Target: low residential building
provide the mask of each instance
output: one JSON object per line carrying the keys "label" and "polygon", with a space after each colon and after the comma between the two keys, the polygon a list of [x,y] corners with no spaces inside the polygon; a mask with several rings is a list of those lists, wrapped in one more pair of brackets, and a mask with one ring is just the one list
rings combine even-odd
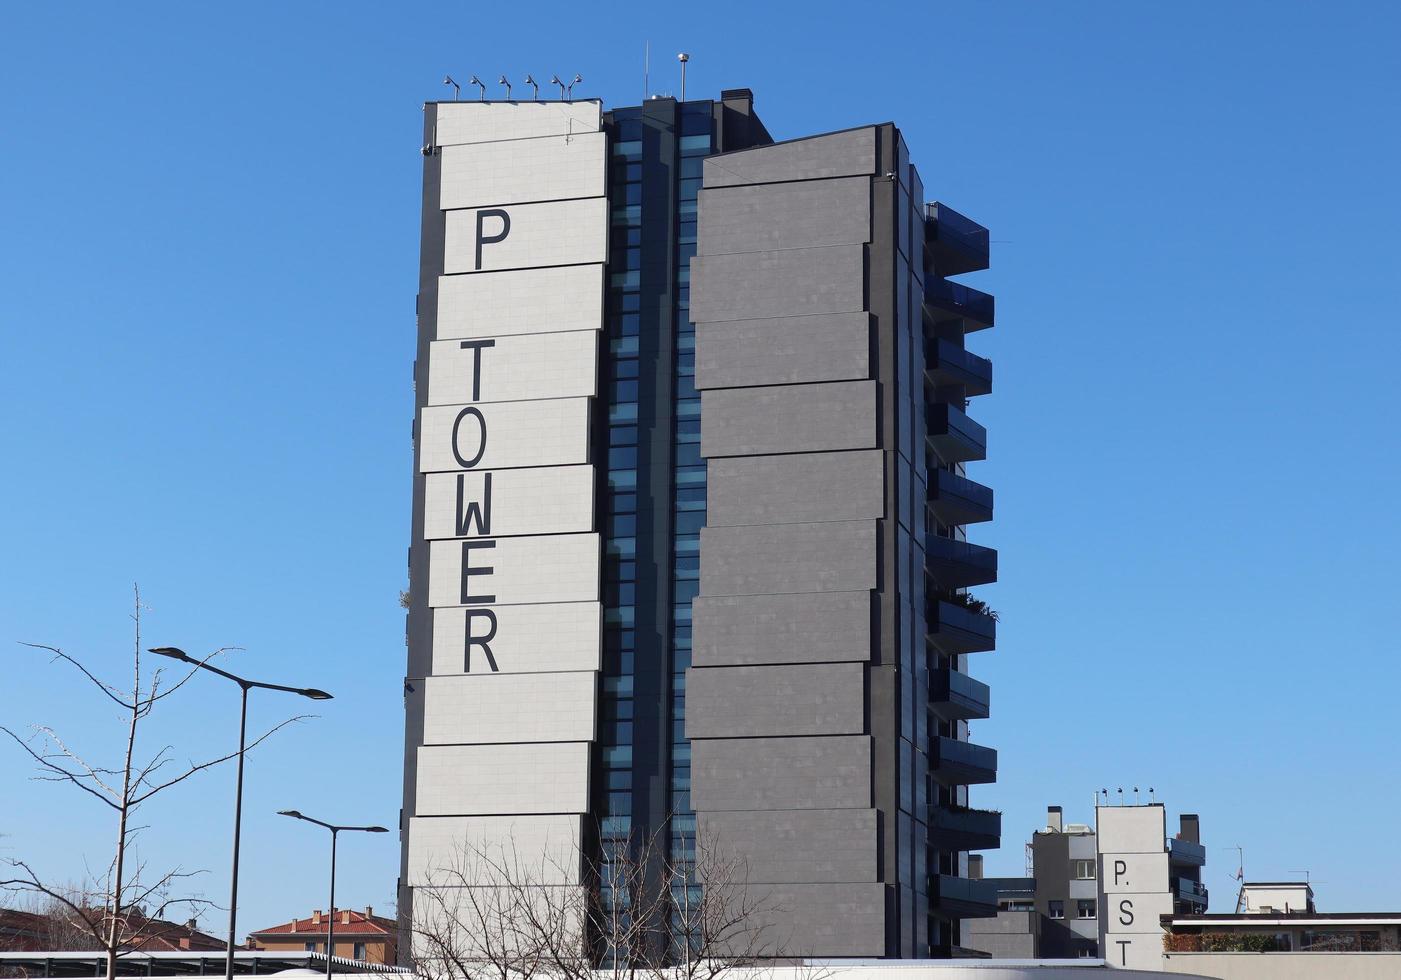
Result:
{"label": "low residential building", "polygon": [[[397,957],[397,924],[394,919],[375,915],[372,907],[366,907],[363,912],[349,909],[334,909],[331,914],[335,916],[333,935],[334,948],[333,955],[374,964],[394,964]],[[253,949],[277,952],[298,951],[326,953],[328,918],[321,910],[315,910],[310,917],[295,919],[286,923],[249,933],[248,940]]]}
{"label": "low residential building", "polygon": [[[0,951],[86,951],[102,945],[93,934],[93,927],[82,921],[76,913],[49,914],[0,909]],[[200,930],[196,918],[180,922],[151,917],[138,909],[129,909],[122,914],[119,929],[124,948],[149,952],[220,951],[227,949],[223,941]],[[90,922],[99,923],[110,921],[102,910],[92,910],[87,913]],[[107,925],[101,924],[98,928],[105,932]]]}
{"label": "low residential building", "polygon": [[1030,844],[1032,877],[991,879],[998,892],[998,917],[968,922],[965,946],[996,958],[1073,959],[1103,957],[1115,966],[1129,966],[1130,949],[1140,945],[1140,964],[1157,958],[1160,950],[1157,917],[1164,912],[1205,912],[1209,894],[1200,881],[1206,853],[1200,842],[1200,821],[1196,814],[1181,814],[1177,835],[1167,838],[1164,805],[1153,804],[1096,808],[1096,825],[1064,822],[1061,806],[1048,806],[1046,827],[1033,833]]}

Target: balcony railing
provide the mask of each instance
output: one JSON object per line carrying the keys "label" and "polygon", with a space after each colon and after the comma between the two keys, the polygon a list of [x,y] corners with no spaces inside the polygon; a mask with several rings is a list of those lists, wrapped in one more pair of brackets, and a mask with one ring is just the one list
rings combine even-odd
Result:
{"label": "balcony railing", "polygon": [[993,491],[987,487],[947,470],[941,469],[930,470],[929,497],[929,506],[932,516],[945,527],[990,521],[993,515]]}
{"label": "balcony railing", "polygon": [[938,202],[927,204],[925,228],[926,250],[934,262],[936,273],[948,275],[988,269],[990,254],[990,237],[987,229],[949,207]]}
{"label": "balcony railing", "polygon": [[937,599],[929,602],[926,612],[928,627],[928,640],[948,654],[953,655],[992,651],[996,644],[996,621],[992,616],[946,600]]}
{"label": "balcony railing", "polygon": [[928,823],[934,849],[963,851],[995,848],[999,846],[1001,833],[1001,814],[997,811],[940,805],[929,806]]}
{"label": "balcony railing", "polygon": [[950,875],[938,874],[930,876],[929,887],[930,911],[942,917],[961,919],[965,918],[992,917],[997,914],[997,889],[994,881],[985,879],[970,879]]}
{"label": "balcony railing", "polygon": [[945,736],[935,736],[931,741],[931,777],[942,785],[955,786],[996,782],[997,752],[993,749]]}
{"label": "balcony railing", "polygon": [[928,445],[946,463],[975,461],[986,459],[986,428],[970,419],[958,406],[945,403],[928,403],[926,407],[926,436]]}
{"label": "balcony railing", "polygon": [[1170,881],[1176,900],[1200,906],[1204,909],[1209,903],[1209,891],[1201,882],[1177,876],[1173,876]]}
{"label": "balcony railing", "polygon": [[965,394],[969,397],[987,394],[992,390],[992,364],[990,360],[974,355],[951,341],[930,337],[926,341],[926,372],[929,380],[934,386],[963,385]]}
{"label": "balcony railing", "polygon": [[990,687],[951,667],[937,668],[931,672],[929,698],[931,706],[935,713],[947,720],[984,719],[990,717]]}
{"label": "balcony railing", "polygon": [[998,554],[994,549],[935,534],[927,534],[925,540],[925,563],[928,574],[938,587],[946,589],[956,589],[992,583],[997,580]]}
{"label": "balcony railing", "polygon": [[963,320],[965,332],[982,329],[993,325],[995,316],[995,301],[993,296],[962,284],[937,278],[926,279],[924,299],[927,306],[931,308],[931,315],[935,321],[956,318]]}
{"label": "balcony railing", "polygon": [[1200,866],[1206,864],[1206,848],[1202,845],[1177,838],[1170,838],[1167,843],[1171,863]]}

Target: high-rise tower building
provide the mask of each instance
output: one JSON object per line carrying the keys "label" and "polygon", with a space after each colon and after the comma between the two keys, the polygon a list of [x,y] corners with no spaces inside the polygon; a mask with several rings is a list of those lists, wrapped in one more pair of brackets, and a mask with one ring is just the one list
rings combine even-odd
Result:
{"label": "high-rise tower building", "polygon": [[569,886],[631,842],[654,840],[683,862],[701,836],[742,857],[749,888],[767,895],[787,952],[819,956],[937,957],[958,949],[960,919],[995,914],[995,892],[968,876],[968,851],[998,846],[999,815],[970,807],[969,785],[994,781],[997,754],[968,740],[968,720],[988,717],[988,689],[968,675],[968,655],[993,649],[995,616],[966,590],[996,579],[996,553],[966,541],[965,527],[992,518],[992,492],[964,475],[964,465],[985,456],[985,431],[965,415],[968,399],[991,390],[991,364],[965,349],[965,335],[992,324],[993,298],[946,277],[987,268],[987,230],[925,196],[898,128],[886,123],[775,144],[741,88],[707,100],[605,110],[597,101],[440,103],[427,105],[416,394],[414,519],[411,545],[401,908],[411,914],[415,889],[442,886],[435,869],[458,840],[509,842],[514,851],[553,855],[551,884]]}

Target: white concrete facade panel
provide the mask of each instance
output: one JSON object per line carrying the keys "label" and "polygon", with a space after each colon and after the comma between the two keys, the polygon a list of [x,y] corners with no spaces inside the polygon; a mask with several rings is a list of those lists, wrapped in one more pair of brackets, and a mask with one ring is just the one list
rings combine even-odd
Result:
{"label": "white concrete facade panel", "polygon": [[488,102],[472,101],[439,103],[435,106],[437,122],[433,145],[440,147],[503,140],[524,139],[578,133],[597,132],[601,127],[601,101],[591,100],[572,102],[555,101],[543,102]]}
{"label": "white concrete facade panel", "polygon": [[593,533],[490,539],[465,539],[461,541],[432,541],[429,546],[429,605],[433,607],[452,606],[498,606],[519,604],[599,601],[600,535]]}
{"label": "white concrete facade panel", "polygon": [[417,751],[416,792],[417,816],[588,813],[589,742],[493,745],[422,746]]}
{"label": "white concrete facade panel", "polygon": [[435,336],[439,340],[602,329],[604,265],[594,264],[438,277],[438,316]]}
{"label": "white concrete facade panel", "polygon": [[[557,671],[597,671],[601,664],[602,605],[597,601],[548,604],[500,606],[488,611],[454,607],[440,608],[433,611],[432,671],[434,675],[461,674],[489,669],[480,641],[488,635],[496,671],[529,674]],[[469,650],[467,640],[469,624],[477,641]]]}
{"label": "white concrete facade panel", "polygon": [[592,531],[594,522],[594,471],[590,465],[567,466],[428,474],[425,478],[425,538],[430,540],[466,537],[495,537]]}
{"label": "white concrete facade panel", "polygon": [[491,863],[525,869],[523,876],[542,885],[571,885],[580,883],[582,818],[577,815],[531,815],[412,818],[409,822],[408,884],[412,886],[450,886],[470,882],[487,885],[496,877],[485,865]]}
{"label": "white concrete facade panel", "polygon": [[440,341],[430,344],[428,404],[434,406],[592,396],[596,394],[598,331],[582,331]]}
{"label": "white concrete facade panel", "polygon": [[441,208],[445,210],[603,196],[605,192],[606,134],[599,132],[449,146],[442,148]]}
{"label": "white concrete facade panel", "polygon": [[596,675],[592,672],[525,674],[475,673],[425,678],[424,744],[482,744],[497,743],[591,741],[595,738],[596,718],[595,701]]}
{"label": "white concrete facade panel", "polygon": [[420,473],[468,470],[581,464],[589,462],[589,398],[563,398],[537,401],[426,407],[422,410],[420,426]]}
{"label": "white concrete facade panel", "polygon": [[587,199],[446,211],[444,273],[468,273],[604,262],[607,257],[608,212],[606,198]]}

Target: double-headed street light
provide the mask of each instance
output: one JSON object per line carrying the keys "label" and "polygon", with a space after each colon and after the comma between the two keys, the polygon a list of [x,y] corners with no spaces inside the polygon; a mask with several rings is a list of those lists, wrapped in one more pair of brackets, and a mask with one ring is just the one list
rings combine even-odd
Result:
{"label": "double-headed street light", "polygon": [[149,652],[176,660],[210,672],[237,683],[241,689],[241,709],[233,839],[232,872],[229,911],[228,941],[225,974],[226,980],[232,980],[234,970],[241,825],[241,809],[243,789],[248,694],[251,689],[264,689],[291,693],[315,700],[331,700],[332,694],[313,688],[299,688],[249,680],[189,656],[182,650],[172,647],[149,648]]}
{"label": "double-headed street light", "polygon": [[355,831],[375,833],[388,833],[387,828],[380,826],[357,826],[332,824],[307,816],[296,810],[277,811],[281,815],[309,822],[328,829],[331,833],[330,891],[327,922],[326,969],[326,977],[330,980],[333,968],[334,944],[336,846],[338,832],[343,831]]}

